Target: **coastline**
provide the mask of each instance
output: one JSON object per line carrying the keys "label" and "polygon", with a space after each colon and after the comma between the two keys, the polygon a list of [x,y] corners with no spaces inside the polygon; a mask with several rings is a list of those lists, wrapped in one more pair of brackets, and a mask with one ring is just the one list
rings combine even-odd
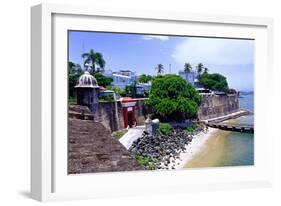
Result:
{"label": "coastline", "polygon": [[179,157],[180,157],[178,162],[177,162],[175,170],[176,169],[184,169],[186,164],[191,161],[198,155],[202,152],[204,151],[205,147],[206,144],[209,139],[214,137],[217,135],[215,134],[219,132],[219,129],[213,128],[209,128],[207,133],[201,132],[193,137],[193,139],[191,143],[185,146],[186,150],[185,152],[181,152]]}

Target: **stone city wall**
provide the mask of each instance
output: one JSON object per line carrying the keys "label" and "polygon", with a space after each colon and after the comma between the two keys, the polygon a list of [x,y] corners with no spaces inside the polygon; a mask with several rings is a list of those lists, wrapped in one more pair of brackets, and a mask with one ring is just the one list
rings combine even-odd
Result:
{"label": "stone city wall", "polygon": [[235,95],[202,95],[202,102],[198,112],[198,117],[200,120],[204,120],[217,117],[226,115],[231,113],[236,112],[239,110],[239,99],[238,95],[234,94]]}
{"label": "stone city wall", "polygon": [[[124,128],[124,124],[123,109],[121,103],[122,102],[117,102],[117,115],[116,112],[116,107],[114,102],[99,102],[96,114],[94,114],[94,121],[99,122],[101,122],[105,127],[113,132]],[[144,105],[144,101],[146,101],[142,99],[136,101],[136,109],[135,118],[136,116],[137,125],[143,125],[146,118],[145,118],[147,110],[145,106]]]}
{"label": "stone city wall", "polygon": [[[239,110],[239,100],[238,95],[202,95],[202,103],[198,111],[198,116],[199,120],[204,120],[221,116],[236,112]],[[93,117],[94,121],[102,123],[105,127],[111,131],[111,132],[119,130],[124,128],[124,124],[123,111],[122,107],[121,102],[117,102],[115,107],[115,102],[99,102],[97,109]],[[145,99],[141,99],[136,101],[136,114],[135,112],[136,117],[137,125],[143,125],[148,114],[152,113],[151,112],[151,108],[145,107]],[[90,119],[85,116],[85,119]],[[115,112],[117,108],[117,113]]]}
{"label": "stone city wall", "polygon": [[[99,102],[96,112],[94,115],[94,121],[102,123],[104,126],[112,132],[124,128],[124,122],[122,108],[121,102]],[[116,110],[117,108],[117,112],[116,114]]]}

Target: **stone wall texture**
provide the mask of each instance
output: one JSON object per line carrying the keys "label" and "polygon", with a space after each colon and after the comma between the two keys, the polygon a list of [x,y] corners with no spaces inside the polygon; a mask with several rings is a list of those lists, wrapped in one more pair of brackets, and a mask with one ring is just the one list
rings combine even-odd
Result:
{"label": "stone wall texture", "polygon": [[[121,102],[116,102],[116,106],[114,102],[100,102],[98,105],[96,112],[94,115],[94,121],[102,123],[106,128],[112,132],[115,131],[119,130],[124,128],[124,124],[123,111],[122,107]],[[138,100],[136,104],[136,111],[135,116],[136,114],[137,125],[143,125],[145,120],[145,114],[146,110],[144,107],[144,101],[146,100]]]}
{"label": "stone wall texture", "polygon": [[94,121],[102,123],[106,128],[112,132],[124,128],[124,122],[122,108],[121,102],[100,102],[98,105],[96,112],[94,115]]}
{"label": "stone wall texture", "polygon": [[116,139],[111,136],[110,131],[105,128],[101,123],[90,120],[85,120],[69,118],[68,121],[69,125],[68,130],[69,135],[68,140],[68,174],[70,174],[100,172],[128,171],[143,170],[146,169],[138,164],[136,160],[130,154],[124,146]]}
{"label": "stone wall texture", "polygon": [[214,118],[236,112],[239,110],[239,100],[238,95],[234,94],[235,95],[202,95],[202,102],[200,107],[198,111],[198,117],[200,120],[204,120],[212,118]]}
{"label": "stone wall texture", "polygon": [[[235,112],[239,111],[239,100],[238,95],[202,95],[202,102],[199,108],[198,112],[198,116],[199,120],[204,120],[218,117],[229,114]],[[93,118],[95,122],[99,122],[106,127],[109,131],[113,132],[124,128],[124,123],[122,107],[121,102],[100,102],[97,107],[97,111],[93,114]],[[140,99],[142,100],[137,100],[136,105],[136,111],[135,116],[136,114],[137,125],[143,125],[147,116],[147,114],[151,113],[151,108],[145,107],[145,99]],[[85,111],[85,119],[92,119],[88,115]],[[76,111],[73,109],[73,117],[76,112],[80,113],[81,111]]]}

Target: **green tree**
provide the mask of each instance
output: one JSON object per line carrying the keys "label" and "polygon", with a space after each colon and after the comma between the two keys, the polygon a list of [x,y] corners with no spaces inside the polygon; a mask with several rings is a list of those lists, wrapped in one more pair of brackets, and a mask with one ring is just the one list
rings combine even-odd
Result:
{"label": "green tree", "polygon": [[80,65],[70,61],[69,63],[68,61],[68,83],[69,97],[74,97],[75,95],[75,85],[76,85],[79,78],[83,73],[83,70],[82,70]]}
{"label": "green tree", "polygon": [[157,117],[164,121],[169,121],[173,120],[180,121],[185,119],[194,118],[196,117],[199,106],[201,102],[201,98],[196,90],[192,87],[193,86],[180,77],[176,75],[166,75],[164,76],[159,76],[155,78],[152,82],[152,86],[151,90],[149,94],[149,99],[147,100],[147,104],[152,107]]}
{"label": "green tree", "polygon": [[138,80],[140,83],[146,83],[154,79],[153,78],[151,75],[142,74],[142,76],[141,74]]}
{"label": "green tree", "polygon": [[106,87],[112,83],[113,79],[109,77],[107,77],[100,73],[94,73],[93,75],[96,79],[99,86],[101,86]]}
{"label": "green tree", "polygon": [[162,64],[158,64],[155,69],[156,69],[157,73],[157,75],[162,75],[160,74],[164,73],[164,66]]}
{"label": "green tree", "polygon": [[187,73],[191,72],[192,68],[191,64],[189,63],[185,63],[184,66],[184,71]]}
{"label": "green tree", "polygon": [[96,71],[96,65],[100,67],[99,69],[98,67],[98,71],[100,71],[100,69],[104,69],[106,61],[105,63],[105,61],[102,54],[98,52],[95,52],[92,48],[88,53],[84,53],[83,52],[82,57],[84,60],[84,66],[86,66],[86,64],[91,64],[92,66],[90,72],[93,75]]}
{"label": "green tree", "polygon": [[216,73],[211,74],[205,73],[204,73],[199,77],[199,81],[205,88],[216,91],[228,92],[229,89],[227,79],[223,75]]}
{"label": "green tree", "polygon": [[203,71],[204,67],[205,66],[201,63],[200,62],[197,66],[197,72],[199,76],[200,76]]}
{"label": "green tree", "polygon": [[127,85],[125,88],[126,97],[127,96],[132,96],[133,94],[133,86],[131,85]]}
{"label": "green tree", "polygon": [[107,89],[112,90],[119,94],[123,97],[127,95],[126,94],[125,90],[119,88],[114,86],[110,86],[108,87],[107,88]]}
{"label": "green tree", "polygon": [[127,97],[128,96],[135,98],[136,96],[136,81],[130,85],[128,85],[125,87],[125,91]]}
{"label": "green tree", "polygon": [[204,73],[208,73],[209,69],[206,67],[205,66],[203,74]]}

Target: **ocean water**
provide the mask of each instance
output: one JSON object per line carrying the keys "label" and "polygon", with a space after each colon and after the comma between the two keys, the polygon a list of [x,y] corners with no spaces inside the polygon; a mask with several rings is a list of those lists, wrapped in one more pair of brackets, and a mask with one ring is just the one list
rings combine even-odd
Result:
{"label": "ocean water", "polygon": [[[210,167],[238,166],[254,165],[254,134],[235,132],[228,131],[218,130],[210,140],[208,140],[203,151],[183,167],[187,168]],[[239,99],[240,104],[240,108],[244,108],[253,111],[254,106],[253,103],[253,94],[248,94],[246,95],[242,95],[242,98]],[[249,115],[238,118],[234,120],[229,120],[224,123],[231,122],[245,124],[254,124],[254,115]]]}
{"label": "ocean water", "polygon": [[[254,134],[235,132],[230,132],[224,136],[224,147],[223,152],[221,157],[214,166],[233,166],[250,165],[254,165]],[[254,110],[254,96],[251,92],[251,94],[241,95],[241,98],[239,98],[240,108],[244,108],[249,110],[253,112]],[[234,120],[236,123],[247,124],[254,124],[254,115],[247,115],[249,116],[244,116]]]}

